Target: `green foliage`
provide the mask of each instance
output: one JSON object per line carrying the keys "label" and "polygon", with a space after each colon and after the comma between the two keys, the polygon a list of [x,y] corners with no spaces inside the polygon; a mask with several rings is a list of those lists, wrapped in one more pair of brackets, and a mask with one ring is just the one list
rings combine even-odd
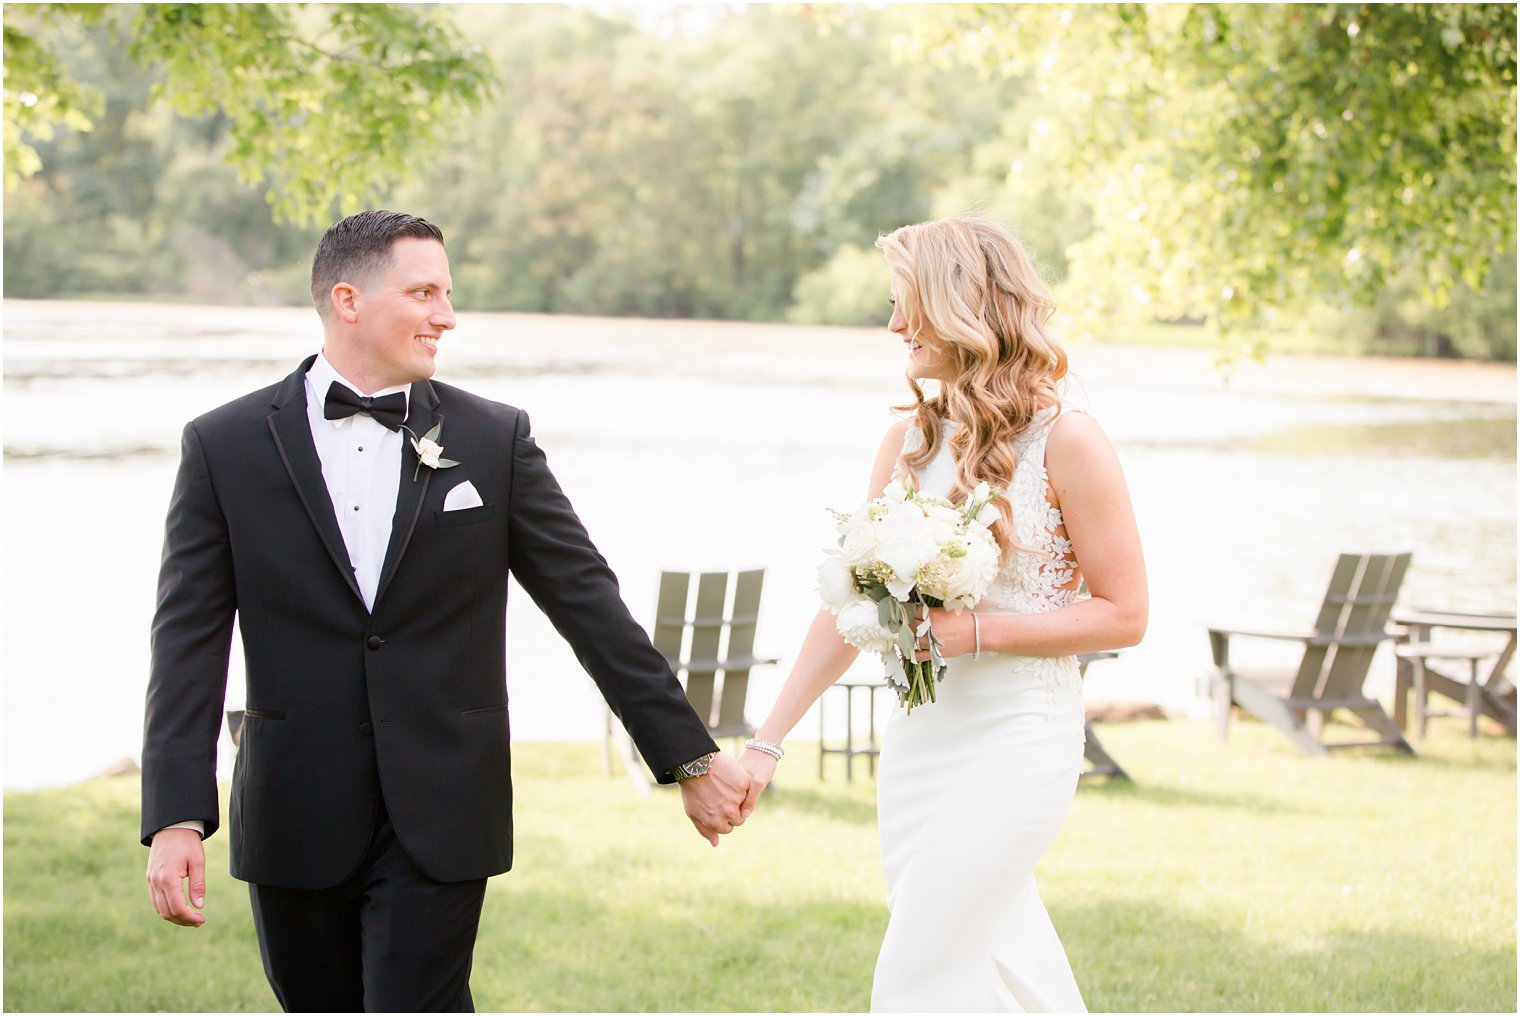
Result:
{"label": "green foliage", "polygon": [[[142,4],[134,10],[109,4],[89,16],[108,19],[135,61],[162,74],[153,96],[166,98],[182,115],[198,117],[216,113],[226,118],[232,143],[225,156],[244,182],[264,184],[277,217],[311,225],[361,209],[399,180],[415,175],[427,162],[456,114],[480,103],[490,86],[489,62],[468,47],[443,14],[428,7],[386,4],[296,5],[250,4]],[[39,5],[7,5],[5,86],[7,187],[36,172],[41,162],[23,137],[47,139],[56,123],[84,129],[95,101],[89,91],[64,75],[41,30],[47,23],[78,12]],[[15,26],[15,14],[34,19],[28,26]]]}
{"label": "green foliage", "polygon": [[[1136,776],[1137,784],[1083,783],[1064,829],[1038,866],[1039,889],[1092,1011],[1512,1011],[1515,995],[1515,742],[1491,735],[1469,742],[1456,720],[1436,720],[1417,760],[1377,751],[1306,761],[1262,724],[1237,723],[1226,747],[1205,723],[1099,725],[1105,745]],[[472,990],[482,1011],[862,1011],[868,1006],[872,966],[887,920],[876,841],[874,783],[859,766],[848,784],[837,756],[821,782],[810,745],[790,745],[777,785],[749,822],[714,850],[694,834],[671,791],[635,796],[622,774],[604,776],[596,745],[514,745],[517,853],[514,871],[490,882],[475,955]],[[137,846],[137,782],[117,778],[54,791],[5,795],[5,958],[6,1008],[17,1011],[265,1011],[275,1006],[260,968],[245,890],[227,875],[226,835],[208,840],[208,924],[196,932],[168,927],[151,912],[143,879],[146,852]]]}
{"label": "green foliage", "polygon": [[[318,226],[362,205],[409,208],[441,224],[447,236],[461,309],[867,323],[886,271],[871,248],[877,236],[907,222],[970,212],[1007,220],[1034,248],[1063,308],[1078,312],[1063,333],[1138,334],[1155,320],[1203,322],[1232,349],[1282,347],[1291,332],[1328,351],[1514,358],[1514,239],[1514,8],[1491,5],[1080,5],[766,5],[704,10],[700,24],[640,17],[621,9],[559,5],[7,5],[5,288],[9,296],[120,294],[225,302],[301,301]],[[278,216],[245,184],[269,190]]]}
{"label": "green foliage", "polygon": [[886,324],[890,316],[890,305],[887,299],[888,281],[884,273],[882,255],[874,249],[864,250],[853,245],[844,245],[837,250],[828,262],[802,277],[797,284],[789,317],[794,323],[808,323],[857,326]]}
{"label": "green foliage", "polygon": [[67,23],[52,38],[62,56],[66,75],[101,101],[90,132],[63,131],[53,140],[37,142],[44,166],[34,177],[21,181],[4,208],[5,292],[10,297],[117,296],[189,299],[220,303],[306,302],[306,284],[271,283],[269,274],[282,275],[281,265],[297,264],[294,275],[309,278],[309,259],[319,233],[275,223],[267,201],[240,185],[223,157],[230,144],[227,121],[217,114],[191,122],[176,116],[167,106],[148,104],[154,77],[112,41],[109,25]]}
{"label": "green foliage", "polygon": [[3,116],[4,189],[13,190],[23,179],[36,173],[43,165],[37,151],[26,139],[50,140],[59,125],[78,131],[90,130],[91,119],[100,106],[99,96],[71,79],[56,56],[37,41],[32,33],[42,24],[59,21],[71,13],[79,17],[95,17],[88,4],[23,5],[6,4],[3,33],[4,61]]}
{"label": "green foliage", "polygon": [[936,188],[971,169],[967,155],[991,133],[1017,85],[980,79],[970,70],[903,69],[882,59],[898,23],[894,11],[843,10],[838,18],[812,9],[757,6],[718,19],[707,33],[661,35],[642,29],[626,15],[564,8],[472,9],[468,16],[502,71],[499,104],[476,117],[407,201],[435,201],[437,219],[448,224],[454,263],[476,266],[455,277],[463,306],[495,309],[776,320],[787,314],[799,278],[826,261],[844,243],[867,248],[881,231],[928,215]]}
{"label": "green foliage", "polygon": [[1301,314],[1318,302],[1372,305],[1395,276],[1416,280],[1415,297],[1430,308],[1445,307],[1459,282],[1477,289],[1496,255],[1513,250],[1515,213],[1515,7],[1495,4],[1377,5],[1185,4],[1016,7],[986,4],[931,13],[942,29],[924,37],[943,40],[961,58],[1000,73],[1033,73],[1047,105],[1033,132],[1059,153],[1072,185],[1091,201],[1096,231],[1071,249],[1073,289],[1093,312],[1110,317],[1128,312],[1163,318],[1212,318],[1225,328],[1256,327]]}
{"label": "green foliage", "polygon": [[1353,333],[1365,350],[1408,355],[1446,356],[1514,361],[1516,357],[1516,258],[1513,250],[1495,259],[1483,287],[1473,288],[1464,281],[1455,285],[1445,306],[1433,307],[1422,298],[1421,279],[1412,265],[1391,280],[1372,308],[1351,318]]}

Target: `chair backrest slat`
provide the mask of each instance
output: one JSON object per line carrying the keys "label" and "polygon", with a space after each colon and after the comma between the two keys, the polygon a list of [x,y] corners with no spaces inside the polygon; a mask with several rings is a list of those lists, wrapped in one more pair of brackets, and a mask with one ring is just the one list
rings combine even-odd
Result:
{"label": "chair backrest slat", "polygon": [[713,704],[716,697],[717,668],[711,662],[717,661],[724,631],[722,623],[729,576],[727,572],[704,572],[699,575],[694,606],[687,616],[691,634],[689,649],[685,658],[687,696],[693,708],[708,726],[712,725]]}
{"label": "chair backrest slat", "polygon": [[[729,635],[724,657],[726,661],[750,660],[753,656],[756,623],[763,584],[764,569],[755,569],[738,572],[734,584],[730,614]],[[717,729],[726,731],[745,726],[745,709],[750,666],[724,667],[722,692],[715,724]]]}
{"label": "chair backrest slat", "polygon": [[673,670],[679,671],[682,665],[690,574],[685,572],[662,571],[657,597],[656,622],[651,639],[654,646],[665,658]]}

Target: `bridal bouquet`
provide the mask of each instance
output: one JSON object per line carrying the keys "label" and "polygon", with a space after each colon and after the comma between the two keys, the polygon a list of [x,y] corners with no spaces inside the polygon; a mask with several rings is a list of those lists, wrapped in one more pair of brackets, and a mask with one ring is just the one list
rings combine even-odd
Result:
{"label": "bridal bouquet", "polygon": [[[989,528],[998,510],[991,505],[1003,492],[982,482],[958,508],[945,499],[913,490],[912,482],[893,481],[882,494],[846,516],[836,512],[841,549],[829,552],[818,571],[820,598],[836,616],[837,629],[848,644],[882,656],[887,680],[907,710],[936,699],[936,685],[947,669],[928,618],[928,607],[942,607],[958,613],[983,597],[998,571],[999,551]],[[915,660],[918,638],[928,635],[930,660]]]}

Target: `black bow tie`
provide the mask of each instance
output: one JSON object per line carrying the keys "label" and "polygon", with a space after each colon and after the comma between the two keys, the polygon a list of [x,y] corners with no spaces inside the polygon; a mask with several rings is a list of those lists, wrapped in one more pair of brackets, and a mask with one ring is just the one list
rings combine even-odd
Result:
{"label": "black bow tie", "polygon": [[368,414],[379,423],[392,431],[399,430],[406,419],[406,393],[398,392],[378,397],[360,396],[343,384],[335,381],[329,386],[324,405],[324,417],[329,420],[343,419],[360,413]]}

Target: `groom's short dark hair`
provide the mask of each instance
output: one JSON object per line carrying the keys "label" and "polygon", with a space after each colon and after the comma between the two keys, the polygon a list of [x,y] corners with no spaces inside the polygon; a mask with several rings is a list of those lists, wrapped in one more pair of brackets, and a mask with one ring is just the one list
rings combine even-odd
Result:
{"label": "groom's short dark hair", "polygon": [[440,228],[417,216],[384,210],[371,210],[347,217],[331,226],[320,242],[313,260],[311,284],[312,297],[319,315],[326,319],[330,308],[330,294],[334,286],[342,281],[366,282],[392,265],[391,247],[396,240],[406,237],[437,240],[441,245],[444,239]]}

